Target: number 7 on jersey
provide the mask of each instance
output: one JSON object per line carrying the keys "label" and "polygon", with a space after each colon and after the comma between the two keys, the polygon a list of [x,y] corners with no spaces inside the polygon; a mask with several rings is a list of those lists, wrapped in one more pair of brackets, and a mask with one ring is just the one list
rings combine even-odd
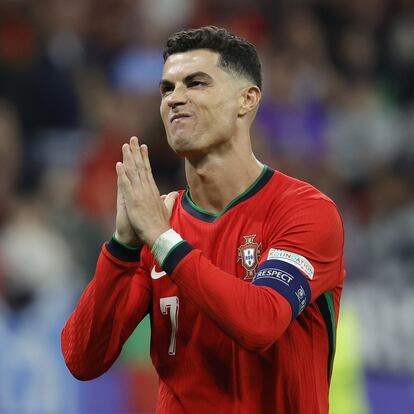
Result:
{"label": "number 7 on jersey", "polygon": [[177,296],[172,296],[170,297],[160,298],[160,309],[162,314],[166,316],[170,312],[171,328],[171,337],[168,352],[169,355],[175,355],[176,349],[176,337],[178,326],[179,299]]}

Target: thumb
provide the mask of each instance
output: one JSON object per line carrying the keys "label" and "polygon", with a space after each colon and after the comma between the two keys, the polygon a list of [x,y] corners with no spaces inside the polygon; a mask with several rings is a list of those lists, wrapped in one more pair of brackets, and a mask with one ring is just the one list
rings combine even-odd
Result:
{"label": "thumb", "polygon": [[164,202],[165,205],[167,209],[169,215],[170,217],[175,203],[175,202],[179,195],[179,193],[174,191],[175,192],[171,192],[165,197]]}

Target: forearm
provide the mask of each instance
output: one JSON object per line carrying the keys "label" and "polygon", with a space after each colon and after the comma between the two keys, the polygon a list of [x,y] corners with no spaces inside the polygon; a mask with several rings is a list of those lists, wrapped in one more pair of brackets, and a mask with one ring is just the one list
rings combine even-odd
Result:
{"label": "forearm", "polygon": [[[139,262],[127,262],[115,259],[104,246],[97,262],[96,274],[82,295],[76,308],[66,323],[61,336],[62,350],[66,364],[74,376],[79,379],[86,380],[94,378],[105,372],[113,363],[119,354],[123,344],[139,321],[144,315],[147,309],[149,293],[147,289],[136,285],[134,278]],[[131,319],[128,311],[131,294],[138,305],[137,317]]]}
{"label": "forearm", "polygon": [[251,350],[260,350],[266,348],[276,341],[289,325],[292,316],[290,305],[281,295],[269,288],[255,286],[239,279],[214,265],[198,250],[194,250],[185,242],[172,251],[164,262],[163,267],[180,289],[181,294],[195,306],[218,325],[225,333],[245,348]]}

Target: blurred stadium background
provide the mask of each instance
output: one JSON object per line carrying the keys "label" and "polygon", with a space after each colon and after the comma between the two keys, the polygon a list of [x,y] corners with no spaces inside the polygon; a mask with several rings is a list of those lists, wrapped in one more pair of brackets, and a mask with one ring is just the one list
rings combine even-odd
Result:
{"label": "blurred stadium background", "polygon": [[291,1],[260,0],[1,0],[0,11],[0,414],[152,414],[157,383],[148,355],[149,325],[146,320],[131,337],[114,368],[97,380],[83,384],[73,379],[65,368],[60,352],[59,333],[85,284],[90,280],[101,245],[114,231],[115,197],[115,162],[121,158],[120,146],[134,133],[148,144],[159,188],[164,192],[185,186],[181,161],[167,147],[159,114],[158,82],[162,67],[161,51],[166,37],[178,29],[213,24],[227,28],[257,44],[263,61],[265,82],[263,101],[252,136],[257,157],[272,167],[313,183],[333,198],[340,207],[346,224],[346,257],[348,273],[338,331],[339,341],[331,395],[331,414],[414,413],[414,2],[410,0],[325,0]]}

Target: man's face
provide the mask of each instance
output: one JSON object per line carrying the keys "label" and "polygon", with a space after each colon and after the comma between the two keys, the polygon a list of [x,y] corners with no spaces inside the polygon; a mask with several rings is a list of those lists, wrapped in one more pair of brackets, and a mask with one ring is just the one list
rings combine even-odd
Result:
{"label": "man's face", "polygon": [[199,49],[187,52],[174,54],[169,57],[165,63],[163,73],[163,78],[160,83],[161,99],[160,113],[164,124],[169,144],[175,152],[183,156],[196,156],[206,154],[232,138],[235,131],[239,107],[239,99],[243,84],[231,74],[218,66],[219,54],[205,49]]}

